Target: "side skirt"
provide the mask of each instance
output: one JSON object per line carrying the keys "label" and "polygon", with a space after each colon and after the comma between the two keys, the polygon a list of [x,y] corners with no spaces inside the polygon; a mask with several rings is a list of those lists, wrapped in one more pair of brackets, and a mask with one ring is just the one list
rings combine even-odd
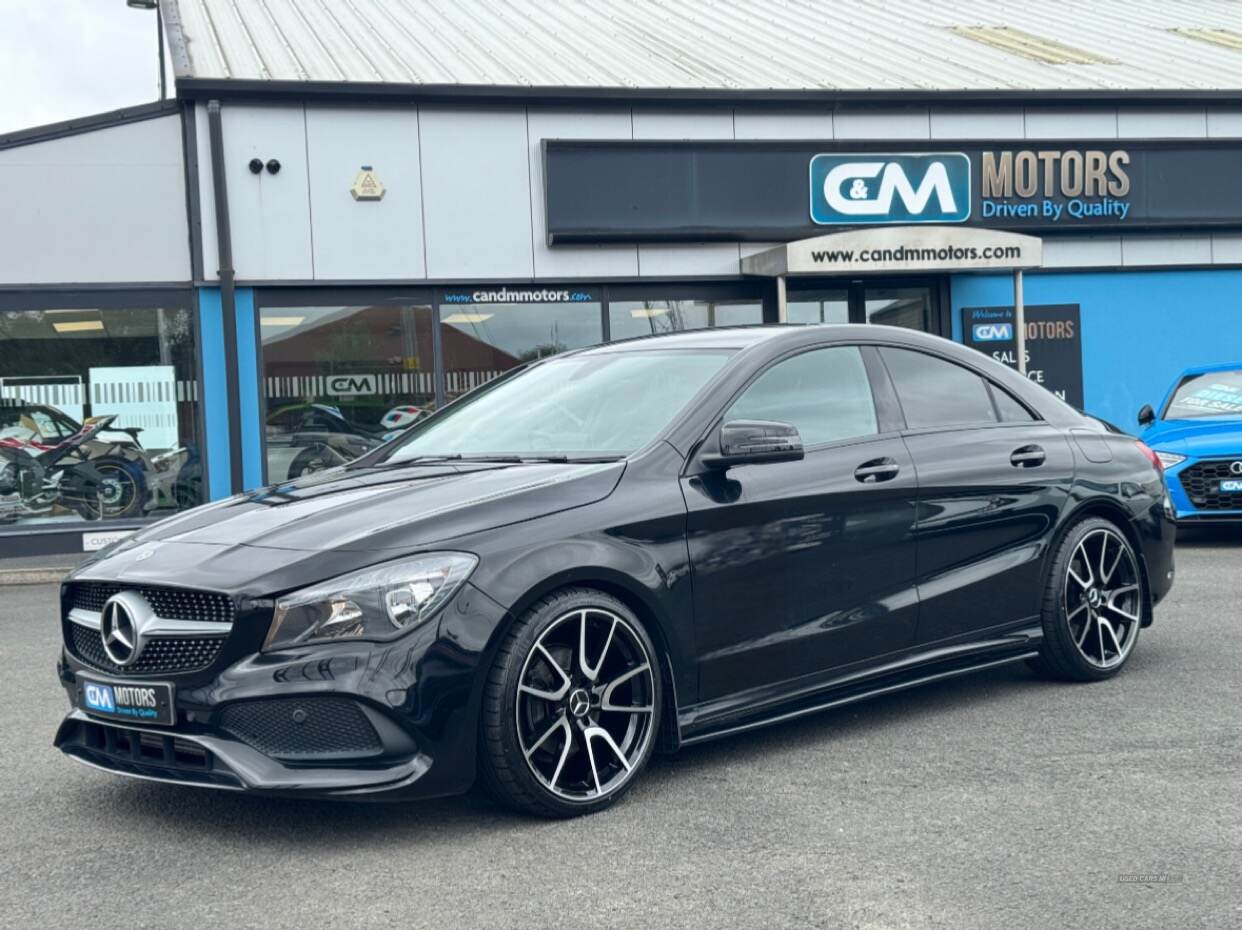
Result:
{"label": "side skirt", "polygon": [[1005,649],[978,647],[949,656],[939,651],[927,657],[928,661],[911,663],[907,661],[873,669],[864,677],[853,675],[816,689],[812,694],[792,694],[770,709],[743,710],[706,721],[693,719],[694,710],[681,721],[681,745],[692,745],[795,719],[815,713],[915,687],[1020,661],[1037,656],[1040,637],[1036,634],[1020,645],[1008,642]]}

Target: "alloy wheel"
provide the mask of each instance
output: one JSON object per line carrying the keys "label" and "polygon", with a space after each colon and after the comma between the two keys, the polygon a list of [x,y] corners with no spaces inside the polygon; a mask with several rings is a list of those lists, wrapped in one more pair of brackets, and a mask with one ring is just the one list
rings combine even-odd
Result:
{"label": "alloy wheel", "polygon": [[590,801],[609,795],[626,783],[647,749],[654,730],[655,668],[641,638],[624,618],[604,608],[579,608],[557,617],[539,637],[527,655],[518,682],[516,708],[518,742],[530,771],[545,789],[562,798],[574,801]]}
{"label": "alloy wheel", "polygon": [[1100,669],[1111,669],[1125,661],[1136,639],[1141,621],[1141,580],[1136,560],[1129,544],[1116,531],[1100,528],[1087,533],[1075,548],[1066,570],[1063,603],[1071,637],[1080,655],[1091,665]]}

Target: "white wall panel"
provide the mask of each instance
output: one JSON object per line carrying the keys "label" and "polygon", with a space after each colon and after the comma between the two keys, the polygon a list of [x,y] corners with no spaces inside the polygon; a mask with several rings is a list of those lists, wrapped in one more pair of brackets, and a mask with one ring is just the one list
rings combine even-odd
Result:
{"label": "white wall panel", "polygon": [[1117,113],[1118,138],[1158,139],[1163,138],[1202,138],[1207,136],[1207,124],[1205,110],[1201,108],[1147,110],[1123,108]]}
{"label": "white wall panel", "polygon": [[[737,275],[740,270],[740,253],[737,243],[706,243],[702,244],[676,244],[638,245],[639,274],[643,276]],[[714,110],[698,111],[635,109],[633,113],[634,139],[733,139],[733,110]]]}
{"label": "white wall panel", "polygon": [[1242,109],[1226,109],[1224,110],[1208,110],[1206,115],[1207,129],[1209,137],[1242,137]]}
{"label": "white wall panel", "polygon": [[1121,236],[1083,236],[1062,238],[1045,238],[1043,242],[1043,268],[1117,267],[1122,263]]}
{"label": "white wall panel", "polygon": [[1212,237],[1212,260],[1214,264],[1242,265],[1242,233],[1214,233]]}
{"label": "white wall panel", "polygon": [[833,114],[828,111],[801,110],[784,112],[779,111],[737,108],[734,114],[734,131],[736,139],[795,139],[830,140],[834,138]]}
{"label": "white wall panel", "polygon": [[634,139],[728,139],[733,137],[733,110],[725,108],[698,110],[685,110],[674,108],[644,109],[636,106],[632,114]]}
{"label": "white wall panel", "polygon": [[[425,278],[425,270],[417,109],[411,108],[392,110],[307,107],[306,116],[314,271],[317,280],[409,278]],[[371,166],[385,189],[381,201],[356,201],[350,191],[354,179],[363,165]]]}
{"label": "white wall panel", "polygon": [[1108,139],[1117,137],[1117,113],[1115,109],[1085,109],[1063,110],[1032,108],[1025,111],[1026,137],[1032,139],[1046,138],[1059,139]]}
{"label": "white wall panel", "polygon": [[[248,106],[227,104],[222,105],[222,125],[235,276],[242,280],[308,280],[314,277],[311,242],[304,107],[299,106]],[[205,107],[199,107],[200,190],[202,202],[205,275],[214,278],[218,269],[211,160]],[[252,158],[279,160],[281,167],[277,174],[252,174],[247,166]]]}
{"label": "white wall panel", "polygon": [[930,138],[951,139],[1022,139],[1025,133],[1024,113],[1019,109],[995,110],[976,109],[948,110],[933,109],[930,113]]}
{"label": "white wall panel", "polygon": [[541,143],[543,139],[632,139],[632,124],[630,110],[626,108],[589,111],[531,109],[528,114],[529,160],[529,177],[532,194],[534,267],[537,277],[562,278],[593,276],[635,276],[638,272],[637,247],[633,245],[559,246],[552,248],[547,245],[546,211],[544,200],[544,176]]}
{"label": "white wall panel", "polygon": [[930,138],[930,123],[928,110],[924,108],[911,108],[902,110],[882,111],[838,111],[834,117],[834,127],[836,138],[844,140],[851,139],[877,139],[881,140],[924,139]]}
{"label": "white wall panel", "polygon": [[0,284],[59,284],[93,282],[168,282],[189,280],[190,267],[180,119],[176,114],[0,150]]}
{"label": "white wall panel", "polygon": [[1210,235],[1191,235],[1145,236],[1122,236],[1122,265],[1127,266],[1146,266],[1210,264],[1212,260],[1212,244]]}
{"label": "white wall panel", "polygon": [[533,273],[532,225],[526,110],[462,111],[421,108],[420,125],[428,276],[438,278],[530,277]]}

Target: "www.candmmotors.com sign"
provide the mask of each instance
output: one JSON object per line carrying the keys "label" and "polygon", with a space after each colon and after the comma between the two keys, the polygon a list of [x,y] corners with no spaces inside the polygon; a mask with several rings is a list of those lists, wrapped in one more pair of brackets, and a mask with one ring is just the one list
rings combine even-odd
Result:
{"label": "www.candmmotors.com sign", "polygon": [[962,225],[1026,232],[1242,227],[1242,185],[1236,182],[1242,160],[1242,140],[1198,140],[1142,141],[939,142],[681,141],[544,140],[548,242],[785,241],[813,236],[825,226]]}
{"label": "www.candmmotors.com sign", "polygon": [[743,273],[767,276],[853,274],[876,274],[970,270],[1008,270],[1039,267],[1042,261],[1042,240],[1037,237],[1004,231],[955,226],[884,225],[879,227],[847,230],[796,241],[745,257],[742,262]]}

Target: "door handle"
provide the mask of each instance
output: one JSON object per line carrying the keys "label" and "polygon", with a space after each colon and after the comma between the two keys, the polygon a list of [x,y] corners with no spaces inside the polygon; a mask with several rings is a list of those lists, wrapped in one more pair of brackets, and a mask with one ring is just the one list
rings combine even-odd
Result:
{"label": "door handle", "polygon": [[881,458],[864,462],[854,470],[855,479],[862,483],[874,483],[891,480],[899,474],[900,466],[892,458]]}
{"label": "door handle", "polygon": [[1018,448],[1011,453],[1010,462],[1014,467],[1023,468],[1037,467],[1045,462],[1046,458],[1045,450],[1037,445],[1029,445]]}

